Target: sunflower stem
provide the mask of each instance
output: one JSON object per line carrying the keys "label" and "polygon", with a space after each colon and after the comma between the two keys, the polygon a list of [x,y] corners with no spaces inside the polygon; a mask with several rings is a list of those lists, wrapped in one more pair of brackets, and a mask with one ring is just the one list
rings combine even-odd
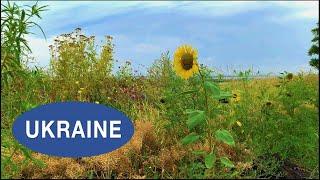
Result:
{"label": "sunflower stem", "polygon": [[210,153],[212,150],[212,140],[211,135],[212,135],[211,131],[209,118],[210,116],[210,110],[208,104],[208,96],[207,91],[205,87],[205,81],[204,77],[205,78],[203,74],[201,72],[201,67],[199,67],[199,74],[201,78],[202,82],[202,84],[204,91],[205,98],[205,102],[207,117],[206,121],[209,128],[208,129],[208,135],[209,141]]}
{"label": "sunflower stem", "polygon": [[201,68],[199,68],[199,73],[202,81],[202,85],[204,90],[205,100],[206,111],[209,115],[208,101],[208,98],[207,91],[205,87],[205,80],[203,74],[201,72]]}

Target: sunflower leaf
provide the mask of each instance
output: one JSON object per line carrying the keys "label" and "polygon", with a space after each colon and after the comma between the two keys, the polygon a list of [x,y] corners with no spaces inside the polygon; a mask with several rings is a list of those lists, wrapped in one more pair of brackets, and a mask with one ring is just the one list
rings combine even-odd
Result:
{"label": "sunflower leaf", "polygon": [[194,133],[192,133],[188,135],[181,140],[181,143],[184,145],[190,144],[197,141],[200,137],[200,136]]}
{"label": "sunflower leaf", "polygon": [[191,114],[198,113],[196,112],[200,110],[189,109],[186,109],[186,111],[185,112],[190,115]]}
{"label": "sunflower leaf", "polygon": [[205,123],[205,116],[204,111],[197,110],[191,111],[189,110],[187,111],[188,115],[187,125],[190,130],[191,130],[197,126],[203,123],[204,121]]}
{"label": "sunflower leaf", "polygon": [[220,97],[218,98],[228,98],[232,97],[232,93],[225,91],[220,91]]}
{"label": "sunflower leaf", "polygon": [[234,166],[235,165],[231,162],[233,161],[231,161],[226,157],[221,157],[220,160],[222,164],[226,167],[233,168]]}
{"label": "sunflower leaf", "polygon": [[205,159],[205,164],[208,169],[212,168],[216,160],[216,157],[214,153],[212,152],[206,156]]}
{"label": "sunflower leaf", "polygon": [[219,95],[212,95],[211,97],[215,99],[222,99],[220,97],[220,93]]}
{"label": "sunflower leaf", "polygon": [[231,146],[235,146],[235,142],[232,135],[226,130],[217,130],[215,134],[216,139],[220,140],[225,143]]}
{"label": "sunflower leaf", "polygon": [[220,90],[219,85],[218,87],[215,83],[207,81],[204,83],[204,87],[207,91],[208,92],[213,96],[220,96]]}
{"label": "sunflower leaf", "polygon": [[177,95],[178,96],[182,95],[191,94],[196,92],[199,90],[187,90],[189,91],[185,91]]}

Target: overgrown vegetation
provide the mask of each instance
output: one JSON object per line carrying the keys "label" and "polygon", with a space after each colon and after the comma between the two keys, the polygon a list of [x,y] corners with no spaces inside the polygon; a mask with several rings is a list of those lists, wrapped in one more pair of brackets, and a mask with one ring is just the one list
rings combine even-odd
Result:
{"label": "overgrown vegetation", "polygon": [[[3,11],[9,13],[1,22],[8,25],[1,25],[1,33],[5,33],[1,41],[1,67],[5,68],[1,75],[1,178],[8,178],[285,178],[317,178],[319,174],[319,110],[319,83],[317,74],[303,73],[294,74],[285,72],[280,76],[263,79],[251,78],[251,71],[239,72],[235,71],[241,78],[237,80],[227,80],[220,76],[218,83],[211,78],[216,75],[215,71],[204,65],[198,67],[201,72],[195,70],[193,75],[184,79],[178,75],[169,52],[163,54],[152,65],[145,76],[134,76],[130,61],[126,62],[116,74],[112,73],[114,48],[112,36],[107,36],[101,48],[96,48],[95,37],[82,35],[80,27],[71,33],[59,36],[50,48],[51,56],[51,64],[49,69],[27,68],[21,57],[23,52],[27,53],[27,43],[24,39],[28,31],[28,19],[21,16],[39,16],[44,7],[32,6],[29,11],[12,4],[3,7]],[[39,105],[52,102],[73,100],[98,103],[117,108],[125,113],[134,121],[135,133],[129,143],[116,151],[98,156],[78,159],[52,157],[31,151],[17,143],[11,133],[12,123],[21,113]],[[25,23],[20,32],[13,24]]]}

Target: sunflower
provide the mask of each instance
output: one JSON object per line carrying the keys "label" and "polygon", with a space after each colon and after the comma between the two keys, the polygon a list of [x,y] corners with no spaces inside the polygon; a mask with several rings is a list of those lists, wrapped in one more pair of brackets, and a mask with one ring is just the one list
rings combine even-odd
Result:
{"label": "sunflower", "polygon": [[240,100],[240,93],[237,91],[233,91],[232,94],[232,100],[235,102],[239,102]]}
{"label": "sunflower", "polygon": [[198,64],[197,61],[198,56],[197,51],[196,49],[192,48],[192,46],[188,45],[182,45],[177,48],[174,54],[174,61],[173,63],[174,69],[178,75],[184,79],[186,79],[190,78],[193,74],[198,72],[199,70]]}

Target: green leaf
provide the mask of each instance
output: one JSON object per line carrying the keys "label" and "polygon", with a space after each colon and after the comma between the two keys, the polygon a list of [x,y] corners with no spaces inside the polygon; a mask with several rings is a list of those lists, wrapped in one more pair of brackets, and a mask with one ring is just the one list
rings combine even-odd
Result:
{"label": "green leaf", "polygon": [[227,144],[231,146],[234,146],[235,144],[234,140],[231,134],[226,130],[217,130],[215,134],[216,139],[220,140]]}
{"label": "green leaf", "polygon": [[23,105],[24,110],[26,110],[27,111],[32,109],[36,107],[37,105],[27,102],[23,102],[22,107]]}
{"label": "green leaf", "polygon": [[185,91],[181,93],[177,94],[172,94],[163,98],[167,101],[168,100],[172,100],[170,99],[175,98],[182,95],[186,95],[194,93],[198,91],[199,90],[187,90],[189,91]]}
{"label": "green leaf", "polygon": [[187,112],[188,116],[187,125],[190,130],[191,130],[202,123],[205,122],[205,116],[204,111],[196,110],[192,111],[188,110]]}
{"label": "green leaf", "polygon": [[233,168],[234,166],[234,164],[226,157],[221,157],[220,160],[222,164],[226,167]]}
{"label": "green leaf", "polygon": [[31,151],[26,148],[22,146],[19,147],[20,149],[23,153],[26,158],[32,159],[31,152]]}
{"label": "green leaf", "polygon": [[[46,41],[47,41],[47,38],[42,28],[41,27],[41,26],[34,22],[31,22],[31,24],[33,24],[38,27],[41,31]],[[39,16],[39,18],[40,18],[40,17]]]}
{"label": "green leaf", "polygon": [[228,98],[232,97],[232,94],[231,93],[226,91],[222,91],[219,87],[219,86],[212,82],[206,81],[204,85],[207,91],[211,96],[212,97],[215,99]]}
{"label": "green leaf", "polygon": [[186,111],[185,112],[190,115],[190,114],[197,113],[198,110],[190,109],[186,109]]}
{"label": "green leaf", "polygon": [[22,10],[21,20],[22,22],[25,18],[25,12],[26,11]]}
{"label": "green leaf", "polygon": [[194,154],[197,155],[202,155],[206,154],[206,151],[202,150],[196,150],[191,152]]}
{"label": "green leaf", "polygon": [[228,98],[232,97],[232,93],[225,91],[220,91],[220,97],[218,98]]}
{"label": "green leaf", "polygon": [[189,91],[185,91],[179,94],[178,95],[178,96],[182,95],[191,94],[197,92],[199,90],[187,90]]}
{"label": "green leaf", "polygon": [[205,159],[205,164],[208,169],[212,168],[216,160],[216,157],[214,153],[212,152],[206,156]]}
{"label": "green leaf", "polygon": [[209,93],[214,96],[219,96],[220,94],[220,90],[219,85],[218,87],[215,83],[207,81],[204,83],[204,86],[208,93]]}
{"label": "green leaf", "polygon": [[192,133],[188,135],[181,140],[181,143],[184,145],[190,144],[196,142],[200,137],[200,136],[194,133]]}
{"label": "green leaf", "polygon": [[214,95],[211,96],[215,99],[219,99],[228,98],[232,97],[232,93],[225,91],[220,91],[220,94]]}
{"label": "green leaf", "polygon": [[95,171],[92,170],[89,172],[88,179],[93,179],[93,174],[94,176],[93,172]]}

